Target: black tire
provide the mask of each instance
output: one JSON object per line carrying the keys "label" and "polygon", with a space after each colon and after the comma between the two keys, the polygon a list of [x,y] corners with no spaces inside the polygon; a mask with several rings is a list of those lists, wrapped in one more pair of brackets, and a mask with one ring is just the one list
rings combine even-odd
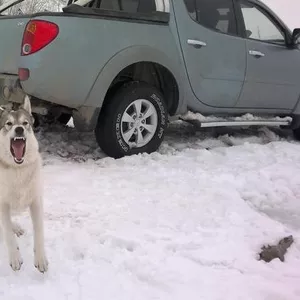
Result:
{"label": "black tire", "polygon": [[[163,141],[168,120],[168,114],[166,105],[163,97],[160,91],[156,88],[146,83],[140,82],[132,82],[126,84],[117,90],[108,100],[102,109],[99,117],[95,132],[96,139],[101,149],[109,156],[115,158],[120,158],[126,156],[142,153],[151,153],[156,151]],[[128,106],[138,99],[143,99],[155,110],[157,118],[157,126],[154,134],[149,142],[141,147],[130,147],[129,145],[124,139],[122,135],[122,130],[126,124],[121,122],[122,117]],[[145,131],[147,135],[149,131]]]}

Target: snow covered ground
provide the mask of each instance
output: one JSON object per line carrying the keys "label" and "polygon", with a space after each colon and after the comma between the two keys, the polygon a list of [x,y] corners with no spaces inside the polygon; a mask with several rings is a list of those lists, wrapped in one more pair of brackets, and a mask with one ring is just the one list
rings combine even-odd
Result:
{"label": "snow covered ground", "polygon": [[[46,246],[50,264],[50,271],[44,275],[38,273],[33,266],[31,222],[27,213],[18,218],[27,233],[18,240],[24,262],[20,273],[14,273],[8,265],[6,252],[0,235],[0,299],[7,300],[54,300],[70,299],[79,300],[148,300],[152,299],[173,300],[299,300],[300,294],[300,144],[292,140],[289,133],[261,128],[257,130],[234,130],[222,129],[197,132],[189,125],[179,122],[172,124],[163,144],[158,153],[128,157],[118,160],[107,158],[97,147],[92,134],[79,134],[72,128],[49,128],[38,133],[45,165],[45,224]],[[286,255],[286,262],[282,263],[277,259],[268,264],[256,259],[256,254],[264,243],[276,243],[281,237],[294,234],[295,241]]]}

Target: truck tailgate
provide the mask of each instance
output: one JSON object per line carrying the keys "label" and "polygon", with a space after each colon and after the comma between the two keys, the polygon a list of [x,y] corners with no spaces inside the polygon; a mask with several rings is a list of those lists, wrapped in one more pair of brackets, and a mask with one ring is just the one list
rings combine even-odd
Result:
{"label": "truck tailgate", "polygon": [[18,64],[20,56],[22,39],[24,30],[26,25],[30,18],[30,16],[0,16],[0,73],[5,74],[18,74]]}

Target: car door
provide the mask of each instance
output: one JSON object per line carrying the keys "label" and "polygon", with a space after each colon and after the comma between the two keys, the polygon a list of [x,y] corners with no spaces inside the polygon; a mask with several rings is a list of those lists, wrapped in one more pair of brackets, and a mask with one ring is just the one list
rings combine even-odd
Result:
{"label": "car door", "polygon": [[274,18],[265,7],[258,4],[254,1],[238,0],[241,16],[246,34],[247,56],[247,66],[245,82],[239,102],[237,103],[237,107],[242,108],[291,110],[295,106],[300,94],[300,51],[294,48],[288,47],[286,43],[286,30],[279,21]]}
{"label": "car door", "polygon": [[174,1],[174,7],[177,26],[186,69],[191,87],[197,99],[207,105],[217,107],[234,107],[238,100],[244,81],[246,65],[246,44],[245,39],[239,37],[234,9],[234,5],[232,0],[184,0],[184,1]]}

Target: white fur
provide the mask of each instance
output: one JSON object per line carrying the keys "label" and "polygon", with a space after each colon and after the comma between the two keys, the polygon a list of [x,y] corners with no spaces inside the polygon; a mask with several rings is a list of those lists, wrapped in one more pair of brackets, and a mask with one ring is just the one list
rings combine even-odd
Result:
{"label": "white fur", "polygon": [[23,106],[25,110],[29,112],[30,116],[32,114],[31,107],[31,105],[29,97],[26,95],[24,99],[24,103]]}
{"label": "white fur", "polygon": [[[16,239],[15,235],[22,235],[23,231],[18,224],[13,223],[11,219],[12,215],[25,210],[29,208],[33,226],[34,240],[34,263],[37,269],[41,272],[46,272],[48,269],[48,263],[45,251],[44,242],[43,204],[42,177],[41,178],[42,161],[39,152],[38,144],[33,131],[30,126],[24,126],[26,139],[26,151],[23,164],[20,165],[16,164],[10,152],[10,140],[14,129],[16,125],[15,124],[8,133],[3,129],[5,126],[0,129],[0,216],[4,239],[8,250],[9,262],[13,270],[19,270],[23,262]],[[31,108],[29,98],[24,104],[24,109],[31,113]],[[21,115],[20,119],[27,117]],[[19,123],[22,124],[23,120],[19,120]]]}

